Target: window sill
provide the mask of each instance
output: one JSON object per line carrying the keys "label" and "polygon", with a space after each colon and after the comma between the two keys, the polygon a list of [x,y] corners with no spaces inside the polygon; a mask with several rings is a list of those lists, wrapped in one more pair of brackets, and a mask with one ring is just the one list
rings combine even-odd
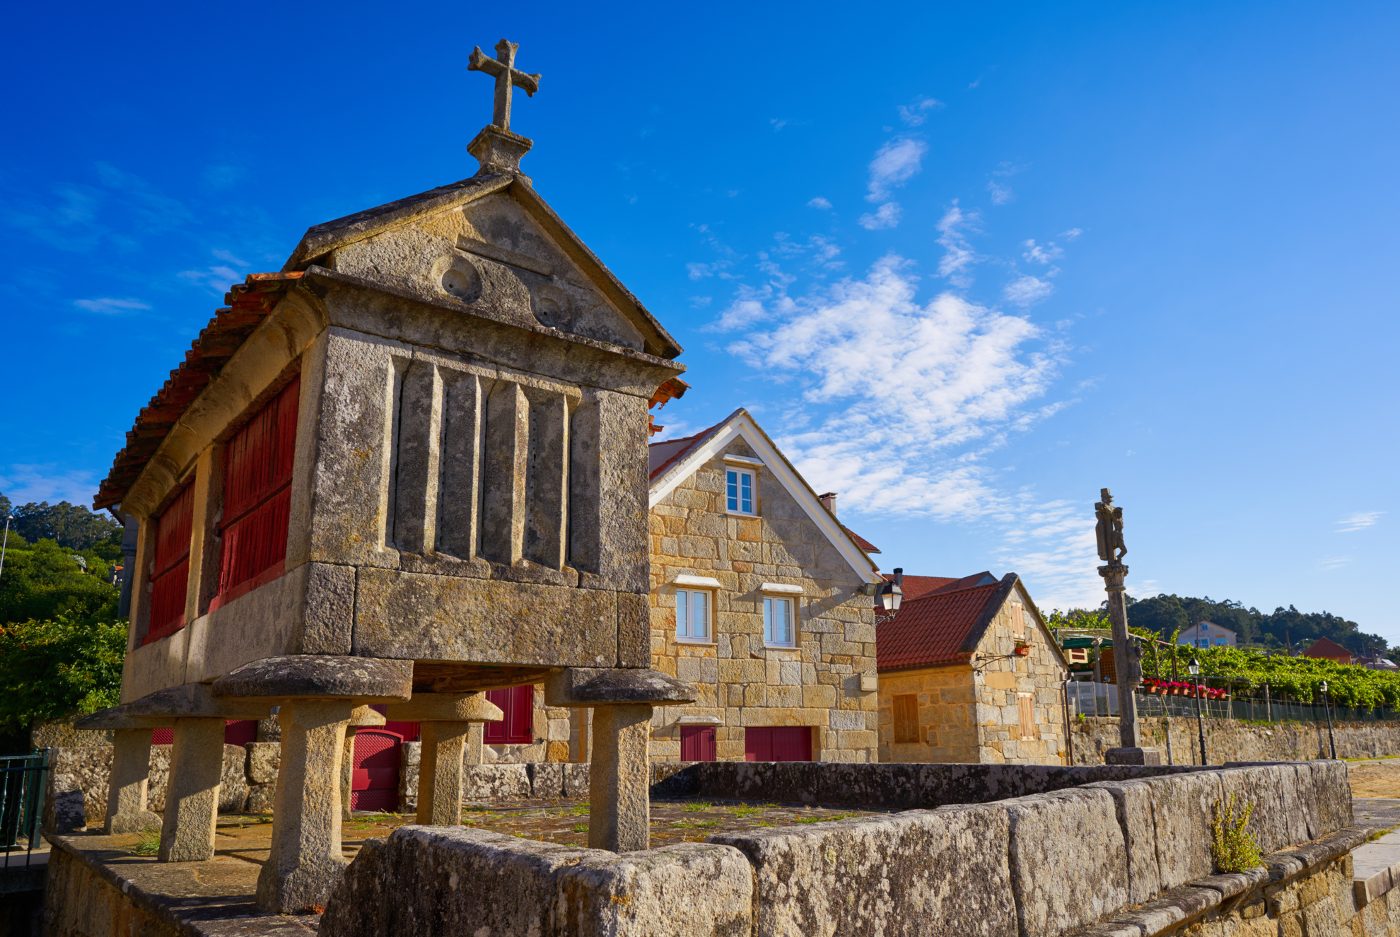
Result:
{"label": "window sill", "polygon": [[764,650],[771,651],[801,652],[802,648],[797,645],[775,645],[764,643]]}
{"label": "window sill", "polygon": [[680,638],[675,638],[673,642],[679,645],[697,647],[717,647],[717,642],[713,640],[700,640]]}
{"label": "window sill", "polygon": [[725,513],[729,516],[751,518],[760,517],[756,512],[747,512],[736,510],[726,509]]}

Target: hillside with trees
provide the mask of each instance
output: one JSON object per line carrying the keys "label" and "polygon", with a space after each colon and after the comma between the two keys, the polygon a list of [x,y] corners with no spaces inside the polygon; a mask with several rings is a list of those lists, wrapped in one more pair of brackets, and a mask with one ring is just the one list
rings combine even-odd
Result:
{"label": "hillside with trees", "polygon": [[1161,594],[1151,598],[1129,599],[1128,617],[1131,625],[1168,638],[1179,629],[1184,633],[1201,621],[1209,621],[1236,631],[1238,644],[1283,651],[1300,652],[1320,637],[1330,638],[1360,657],[1384,656],[1389,646],[1382,636],[1363,632],[1357,623],[1327,612],[1301,612],[1294,606],[1276,608],[1272,613],[1264,612],[1235,601]]}
{"label": "hillside with trees", "polygon": [[126,623],[117,616],[119,592],[114,569],[121,560],[121,528],[114,520],[69,503],[31,503],[15,507],[0,494],[0,517],[13,513],[0,578],[0,688],[0,752],[24,750],[29,729],[35,722],[90,712],[117,702],[126,643]]}

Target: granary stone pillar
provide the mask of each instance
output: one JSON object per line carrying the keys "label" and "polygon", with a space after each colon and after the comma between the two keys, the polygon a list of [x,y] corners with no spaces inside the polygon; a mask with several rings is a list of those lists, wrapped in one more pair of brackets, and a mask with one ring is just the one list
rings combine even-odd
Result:
{"label": "granary stone pillar", "polygon": [[418,823],[428,825],[460,825],[466,764],[481,764],[485,722],[503,718],[503,712],[480,692],[465,695],[417,694],[406,703],[391,705],[387,711],[394,720],[416,721],[420,723],[420,768],[416,819]]}
{"label": "granary stone pillar", "polygon": [[355,739],[358,729],[366,727],[377,727],[385,725],[386,719],[382,714],[367,706],[358,706],[352,712],[347,728],[342,757],[341,776],[341,799],[342,815],[344,819],[350,819],[352,810],[353,770]]}
{"label": "granary stone pillar", "polygon": [[589,846],[618,852],[642,850],[649,848],[650,722],[654,706],[695,702],[695,689],[662,673],[645,669],[570,668],[551,675],[545,686],[545,705],[592,708]]}
{"label": "granary stone pillar", "polygon": [[257,902],[263,909],[285,913],[299,911],[324,902],[346,863],[341,850],[341,764],[344,754],[346,733],[355,703],[347,700],[290,700],[281,704],[279,715],[282,731],[280,763],[274,798],[271,852],[257,880]]}
{"label": "granary stone pillar", "polygon": [[644,850],[649,847],[650,814],[649,809],[650,762],[649,757],[650,725],[653,708],[650,704],[627,704],[623,705],[600,705],[593,709],[593,743],[589,778],[590,802],[589,847],[620,852]]}
{"label": "granary stone pillar", "polygon": [[163,862],[203,861],[212,858],[223,764],[225,718],[176,718],[173,723],[173,742],[161,832],[159,860]]}
{"label": "granary stone pillar", "polygon": [[412,661],[319,655],[293,655],[259,660],[245,665],[213,682],[215,697],[278,700],[281,735],[280,765],[274,799],[271,852],[258,877],[256,899],[260,909],[277,913],[293,913],[323,906],[346,865],[342,850],[342,763],[345,756],[347,730],[357,706],[406,700],[412,692]]}
{"label": "granary stone pillar", "polygon": [[148,785],[152,730],[145,727],[113,730],[113,756],[104,829],[107,834],[127,833],[150,829],[159,829],[162,825],[161,817],[148,809]]}

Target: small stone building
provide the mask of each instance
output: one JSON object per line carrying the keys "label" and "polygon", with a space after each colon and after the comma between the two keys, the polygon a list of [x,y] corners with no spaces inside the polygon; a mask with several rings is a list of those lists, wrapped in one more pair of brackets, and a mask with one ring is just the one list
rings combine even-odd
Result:
{"label": "small stone building", "polygon": [[652,718],[654,760],[806,760],[868,762],[876,760],[875,630],[870,590],[881,578],[865,550],[872,547],[841,526],[833,513],[834,497],[819,498],[747,412],[741,408],[717,425],[691,437],[650,445],[651,667],[695,686],[699,694],[693,707],[658,707]]}
{"label": "small stone building", "polygon": [[1203,619],[1195,625],[1182,631],[1178,637],[1178,644],[1197,648],[1230,647],[1237,647],[1237,634],[1234,630]]}
{"label": "small stone building", "polygon": [[919,576],[904,576],[905,599],[898,614],[878,626],[879,712],[879,761],[884,762],[931,762],[1061,764],[1066,750],[1063,693],[1067,662],[1016,573],[997,579],[987,571],[959,579]]}

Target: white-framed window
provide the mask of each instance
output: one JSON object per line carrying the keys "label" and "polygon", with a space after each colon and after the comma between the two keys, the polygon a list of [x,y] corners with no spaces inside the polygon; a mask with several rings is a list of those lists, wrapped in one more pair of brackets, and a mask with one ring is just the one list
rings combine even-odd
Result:
{"label": "white-framed window", "polygon": [[694,589],[676,589],[676,637],[679,642],[709,642],[711,638],[711,594],[708,590]]}
{"label": "white-framed window", "polygon": [[756,513],[755,508],[755,474],[752,470],[732,467],[726,467],[726,506],[729,513],[752,515]]}
{"label": "white-framed window", "polygon": [[796,647],[795,612],[795,603],[792,598],[777,596],[764,596],[763,601],[764,631],[765,645],[772,647]]}

